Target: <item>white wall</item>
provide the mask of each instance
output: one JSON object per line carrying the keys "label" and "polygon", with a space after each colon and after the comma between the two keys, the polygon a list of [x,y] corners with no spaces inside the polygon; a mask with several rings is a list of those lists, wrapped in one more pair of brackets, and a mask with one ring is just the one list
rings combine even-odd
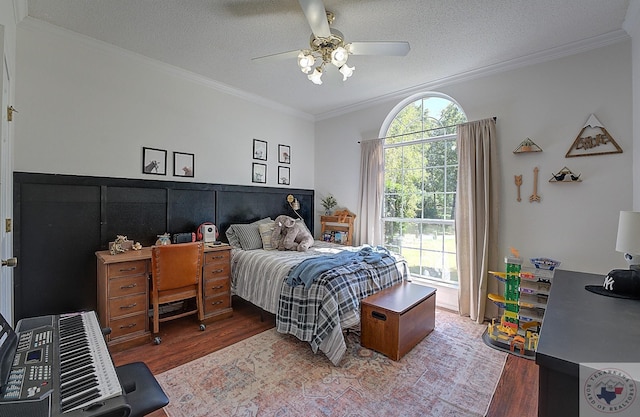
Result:
{"label": "white wall", "polygon": [[[502,177],[500,212],[501,216],[500,249],[506,255],[511,247],[517,248],[523,257],[547,256],[560,260],[564,269],[598,273],[605,273],[615,267],[627,267],[622,254],[615,252],[618,212],[632,209],[632,136],[631,43],[627,41],[564,58],[444,87],[438,90],[454,98],[463,108],[471,121],[496,115]],[[375,138],[385,117],[399,100],[316,123],[316,190],[319,197],[332,192],[340,204],[356,211],[357,205],[359,147],[356,142],[362,138]],[[622,154],[573,158],[564,158],[565,154],[592,112],[601,121],[623,150]],[[565,166],[582,175],[583,183],[553,184],[547,180]],[[512,151],[528,136],[544,149],[542,153],[515,155]],[[542,197],[541,203],[529,203],[528,198],[532,191],[533,169],[536,165],[540,168],[538,192]],[[516,202],[515,174],[523,174],[522,202]]]}
{"label": "white wall", "polygon": [[[629,6],[624,24],[624,28],[632,38],[632,74],[633,108],[636,114],[640,108],[640,0],[631,0]],[[633,165],[633,207],[634,211],[640,211],[640,119],[635,117],[633,123],[633,136],[634,140]]]}
{"label": "white wall", "polygon": [[[314,140],[312,120],[277,108],[259,104],[219,89],[211,83],[196,76],[59,28],[28,18],[18,25],[17,89],[16,106],[20,111],[20,117],[16,124],[15,171],[33,172],[251,185],[251,169],[252,161],[253,138],[268,141],[267,180],[267,186],[277,186],[277,144],[283,144],[291,146],[291,188],[314,188]],[[167,177],[142,174],[142,147],[167,149]],[[196,154],[195,178],[173,177],[172,151]]]}

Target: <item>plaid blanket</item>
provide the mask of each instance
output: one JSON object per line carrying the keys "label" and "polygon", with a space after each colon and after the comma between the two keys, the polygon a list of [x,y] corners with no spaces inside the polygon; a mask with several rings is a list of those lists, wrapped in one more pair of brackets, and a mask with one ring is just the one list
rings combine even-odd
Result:
{"label": "plaid blanket", "polygon": [[283,282],[276,317],[276,327],[279,332],[294,335],[301,340],[309,342],[315,354],[319,349],[324,352],[334,365],[338,365],[346,350],[341,324],[346,316],[360,315],[360,300],[381,290],[408,278],[408,268],[406,262],[401,257],[389,256],[372,265],[366,262],[349,263],[329,270],[321,274],[308,289],[301,285],[292,287]]}

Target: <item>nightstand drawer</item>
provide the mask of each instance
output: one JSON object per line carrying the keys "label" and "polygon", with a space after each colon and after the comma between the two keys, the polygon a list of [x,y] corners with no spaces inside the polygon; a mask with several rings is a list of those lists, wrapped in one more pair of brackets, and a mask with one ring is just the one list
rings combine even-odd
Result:
{"label": "nightstand drawer", "polygon": [[111,319],[111,327],[112,331],[109,337],[112,339],[138,332],[145,332],[146,328],[146,324],[148,320],[145,314],[138,314],[138,315],[116,319]]}
{"label": "nightstand drawer", "polygon": [[147,271],[147,260],[139,260],[137,261],[132,261],[119,263],[109,264],[108,267],[108,274],[109,278],[134,275],[141,274],[145,274]]}
{"label": "nightstand drawer", "polygon": [[204,256],[204,263],[207,267],[209,264],[224,263],[228,264],[230,255],[228,250],[222,250],[218,251],[206,252]]}
{"label": "nightstand drawer", "polygon": [[109,305],[109,311],[112,319],[126,315],[129,315],[139,313],[144,313],[146,310],[146,303],[148,302],[146,293],[116,298],[110,300]]}
{"label": "nightstand drawer", "polygon": [[230,276],[230,265],[228,261],[224,263],[220,263],[210,264],[205,265],[203,269],[203,280],[207,281],[213,278],[217,278],[228,277]]}
{"label": "nightstand drawer", "polygon": [[204,302],[205,314],[206,315],[210,314],[217,311],[227,309],[231,307],[231,298],[229,292],[224,294],[216,295],[210,297],[206,297]]}
{"label": "nightstand drawer", "polygon": [[146,293],[147,275],[130,276],[111,279],[109,282],[109,298],[113,298],[127,295],[131,295],[141,293]]}
{"label": "nightstand drawer", "polygon": [[230,281],[227,276],[215,279],[210,279],[205,282],[203,289],[205,297],[209,297],[215,295],[215,294],[226,293],[228,294],[230,290]]}

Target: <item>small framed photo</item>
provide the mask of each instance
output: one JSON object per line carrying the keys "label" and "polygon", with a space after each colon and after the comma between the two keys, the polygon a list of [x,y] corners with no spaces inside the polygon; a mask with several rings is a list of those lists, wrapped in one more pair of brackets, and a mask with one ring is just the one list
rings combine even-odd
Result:
{"label": "small framed photo", "polygon": [[260,140],[256,139],[253,139],[253,159],[262,160],[266,161],[267,159],[267,142],[265,141]]}
{"label": "small framed photo", "polygon": [[278,184],[289,185],[290,185],[290,168],[288,167],[282,166],[278,166]]}
{"label": "small framed photo", "polygon": [[278,145],[278,161],[279,163],[283,163],[290,164],[290,146],[286,145]]}
{"label": "small framed photo", "polygon": [[253,163],[252,166],[252,182],[257,183],[266,183],[266,175],[267,165],[265,164],[257,163]]}
{"label": "small framed photo", "polygon": [[167,151],[153,148],[143,147],[142,164],[142,171],[144,174],[161,175],[166,175]]}
{"label": "small framed photo", "polygon": [[173,152],[173,162],[174,176],[187,177],[194,177],[194,154],[178,152]]}

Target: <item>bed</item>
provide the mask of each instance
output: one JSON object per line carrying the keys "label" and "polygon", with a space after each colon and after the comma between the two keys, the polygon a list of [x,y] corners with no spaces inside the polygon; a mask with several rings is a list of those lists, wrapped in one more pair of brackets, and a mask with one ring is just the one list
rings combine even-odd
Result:
{"label": "bed", "polygon": [[[308,342],[315,353],[320,349],[335,366],[339,364],[346,350],[342,329],[358,328],[360,323],[360,299],[407,279],[408,267],[404,259],[381,248],[361,247],[349,247],[316,240],[307,252],[266,250],[254,242],[253,246],[233,244],[233,235],[230,240],[232,244],[232,293],[276,316],[276,327],[278,332],[295,335],[298,339]],[[380,253],[380,257],[371,263],[355,259],[346,264],[332,268],[319,274],[308,287],[304,285],[290,286],[287,282],[287,277],[292,269],[308,259],[339,254],[349,255],[343,251],[350,251],[355,256],[365,251]]]}

